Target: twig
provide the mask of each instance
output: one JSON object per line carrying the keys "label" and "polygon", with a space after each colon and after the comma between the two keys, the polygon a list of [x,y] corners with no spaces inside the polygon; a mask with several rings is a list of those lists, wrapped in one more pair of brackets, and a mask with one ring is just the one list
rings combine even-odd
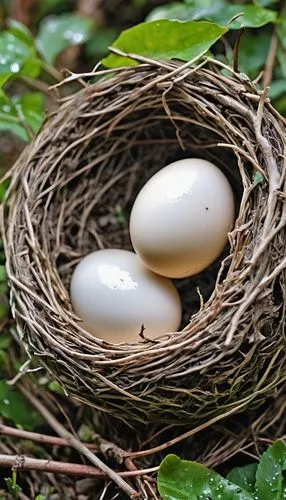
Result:
{"label": "twig", "polygon": [[102,25],[104,21],[103,16],[104,18],[103,11],[103,2],[100,0],[78,0],[77,3],[77,11],[80,15],[91,18],[94,20],[97,26]]}
{"label": "twig", "polygon": [[[88,465],[64,462],[55,461],[31,458],[23,455],[8,455],[0,454],[0,467],[8,467],[14,470],[35,470],[57,474],[62,474],[74,476],[95,477],[105,479],[108,475],[98,468]],[[119,472],[116,474],[121,478],[126,478],[146,475],[157,471],[160,467],[154,467],[152,468],[139,470]]]}
{"label": "twig", "polygon": [[54,66],[48,64],[42,61],[42,66],[44,70],[58,82],[61,82],[63,78],[61,72],[57,70]]}
{"label": "twig", "polygon": [[[44,434],[27,431],[20,429],[18,429],[1,424],[0,425],[0,435],[16,437],[20,439],[24,439],[45,444],[49,444],[55,446],[70,446],[70,443],[66,440],[62,438],[55,436],[46,435]],[[85,446],[90,449],[98,450],[98,446],[97,443],[85,443]]]}
{"label": "twig", "polygon": [[13,0],[11,3],[11,15],[12,19],[19,21],[29,27],[31,24],[31,17],[33,8],[36,2],[35,0]]}
{"label": "twig", "polygon": [[238,60],[239,58],[239,50],[241,38],[245,30],[245,27],[242,26],[239,31],[235,42],[233,54],[233,70],[236,72],[240,71],[239,70]]}
{"label": "twig", "polygon": [[128,453],[128,457],[134,459],[136,458],[153,454],[160,452],[178,443],[183,440],[195,435],[217,422],[226,417],[230,416],[246,406],[246,405],[253,397],[253,395],[247,402],[247,398],[244,400],[237,406],[228,411],[223,414],[219,415],[200,425],[180,435],[173,439],[155,447],[145,450],[133,452]]}
{"label": "twig", "polygon": [[41,402],[37,399],[21,384],[17,384],[18,387],[24,395],[39,412],[50,426],[57,434],[68,442],[81,454],[83,455],[106,475],[111,479],[132,499],[139,497],[139,493],[130,486],[127,482],[122,479],[118,473],[114,471],[104,463],[93,453],[78,439],[72,434],[64,428],[64,427],[50,412]]}
{"label": "twig", "polygon": [[[59,96],[57,91],[56,93],[56,89],[54,89],[44,82],[40,80],[26,77],[21,77],[21,79],[25,84],[33,89],[39,90],[40,91],[46,94],[47,96],[55,101],[56,101]],[[52,91],[55,90],[54,92]]]}
{"label": "twig", "polygon": [[276,57],[277,50],[278,44],[278,36],[276,30],[275,30],[272,35],[269,47],[269,49],[264,69],[262,84],[262,88],[264,89],[270,85],[272,81],[274,65]]}
{"label": "twig", "polygon": [[[119,464],[122,464],[128,455],[128,453],[124,450],[112,442],[109,441],[103,438],[99,435],[99,434],[95,433],[91,436],[97,446],[99,451],[107,458],[116,460]],[[128,463],[124,463],[128,469],[129,470],[133,470],[133,469],[129,467],[129,461]],[[131,464],[131,459],[130,461]]]}

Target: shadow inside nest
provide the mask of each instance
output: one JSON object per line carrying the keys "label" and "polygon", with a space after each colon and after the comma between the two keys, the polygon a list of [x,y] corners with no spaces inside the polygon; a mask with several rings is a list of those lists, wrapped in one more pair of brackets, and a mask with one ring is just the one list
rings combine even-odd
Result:
{"label": "shadow inside nest", "polygon": [[[134,122],[134,137],[130,142],[135,144],[121,153],[113,156],[108,168],[102,169],[99,175],[91,171],[81,182],[81,194],[78,193],[79,184],[77,177],[66,186],[66,199],[70,201],[69,193],[81,210],[75,214],[75,206],[66,221],[64,229],[61,233],[62,242],[61,247],[63,251],[54,256],[54,263],[67,289],[69,289],[71,275],[78,262],[88,253],[103,248],[117,248],[133,250],[129,233],[129,219],[132,207],[137,195],[148,180],[159,170],[172,162],[186,158],[201,158],[211,161],[221,169],[229,180],[235,196],[237,217],[242,193],[242,186],[235,155],[227,149],[217,146],[218,136],[197,126],[193,128],[190,136],[188,124],[180,125],[180,142],[184,149],[179,145],[176,135],[176,127],[171,123],[166,122],[163,131],[156,123],[146,128],[143,117],[135,113]],[[197,275],[183,279],[174,279],[173,281],[180,295],[183,311],[181,329],[187,325],[191,318],[210,297],[215,287],[222,260],[226,260],[220,275],[220,282],[225,277],[229,260],[230,245],[227,243],[223,252],[214,263]],[[93,203],[92,184],[97,192],[102,192],[98,202],[88,212],[88,218],[84,214],[86,209]],[[92,141],[86,154],[91,163],[93,159],[93,146]],[[86,159],[79,162],[78,169],[86,163]],[[112,177],[116,179],[120,171],[118,181],[109,183]],[[82,215],[84,216],[85,226],[83,231]]]}

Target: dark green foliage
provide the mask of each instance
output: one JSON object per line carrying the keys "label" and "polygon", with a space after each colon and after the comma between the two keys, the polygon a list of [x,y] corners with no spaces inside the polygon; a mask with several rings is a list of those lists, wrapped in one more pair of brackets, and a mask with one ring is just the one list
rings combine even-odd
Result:
{"label": "dark green foliage", "polygon": [[38,132],[44,118],[43,105],[43,95],[38,92],[29,93],[19,96],[15,96],[8,100],[4,97],[0,98],[0,130],[9,130],[11,131],[20,137],[25,141],[29,141],[34,133]]}
{"label": "dark green foliage", "polygon": [[257,28],[265,25],[271,22],[275,22],[277,15],[276,11],[270,9],[266,9],[260,5],[246,4],[248,5],[235,5],[224,0],[217,0],[214,2],[210,0],[201,0],[187,1],[180,3],[179,2],[156,8],[148,17],[147,20],[174,19],[184,21],[207,19],[221,25],[226,25],[235,15],[242,14],[238,19],[231,22],[230,29],[239,29],[241,26],[253,28]]}
{"label": "dark green foliage", "polygon": [[12,478],[6,478],[5,480],[8,490],[8,491],[11,496],[12,500],[17,500],[20,498],[19,494],[22,490],[20,486],[17,483],[17,473],[14,469],[12,472]]}
{"label": "dark green foliage", "polygon": [[[19,426],[29,430],[33,430],[38,426],[42,424],[42,419],[38,413],[32,410],[30,406],[20,392],[18,392],[15,388],[11,386],[4,380],[0,380],[0,415],[4,418],[8,420],[13,422],[17,426]],[[8,357],[9,353],[7,350],[6,354]]]}
{"label": "dark green foliage", "polygon": [[42,56],[48,63],[53,64],[58,54],[68,47],[86,42],[88,40],[93,28],[94,24],[91,19],[74,14],[64,14],[57,16],[50,16],[42,21],[36,40],[36,46]]}
{"label": "dark green foliage", "polygon": [[[227,28],[221,27],[215,24],[206,21],[196,22],[187,22],[183,23],[178,21],[161,20],[152,22],[142,23],[121,33],[117,40],[113,43],[112,47],[119,49],[127,53],[131,53],[155,59],[171,59],[173,58],[188,61],[198,57],[207,51],[223,34],[227,32]],[[132,59],[111,54],[102,61],[105,66],[110,67],[115,67],[125,65],[135,65],[138,63]]]}
{"label": "dark green foliage", "polygon": [[242,467],[237,467],[232,470],[225,479],[215,472],[198,463],[189,461],[181,460],[176,455],[168,455],[161,464],[158,475],[158,488],[163,500],[281,500],[285,500],[286,496],[286,482],[282,472],[286,470],[286,445],[281,441],[276,441],[262,456],[259,463],[250,464]]}

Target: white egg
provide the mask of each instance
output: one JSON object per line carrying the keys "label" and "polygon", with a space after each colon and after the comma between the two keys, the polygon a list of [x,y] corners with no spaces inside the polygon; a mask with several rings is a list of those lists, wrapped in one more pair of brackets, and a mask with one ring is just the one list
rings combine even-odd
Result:
{"label": "white egg", "polygon": [[146,268],[135,253],[118,249],[98,250],[88,255],[77,265],[72,276],[70,288],[71,301],[75,312],[83,321],[83,327],[97,337],[114,344],[125,342],[135,343],[140,341],[139,334],[143,324],[145,328],[144,333],[145,337],[153,339],[164,333],[177,331],[181,320],[181,304],[177,290],[169,279],[156,275]]}
{"label": "white egg", "polygon": [[229,232],[234,224],[235,205],[234,196],[230,185],[227,179],[220,169],[210,162],[202,159],[193,158],[177,161],[160,170],[147,182],[139,193],[132,208],[130,223],[130,233],[133,247],[144,263],[149,269],[163,276],[178,278],[190,276],[198,273],[207,267],[220,255],[226,244]]}

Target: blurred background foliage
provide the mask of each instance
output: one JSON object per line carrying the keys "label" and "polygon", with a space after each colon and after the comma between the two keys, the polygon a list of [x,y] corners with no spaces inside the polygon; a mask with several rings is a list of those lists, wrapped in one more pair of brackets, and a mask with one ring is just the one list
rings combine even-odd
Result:
{"label": "blurred background foliage", "polygon": [[233,19],[229,26],[231,31],[212,48],[214,56],[229,64],[233,63],[233,52],[238,29],[242,26],[247,27],[241,38],[239,49],[239,70],[253,79],[258,78],[266,63],[267,71],[258,80],[258,85],[270,85],[269,95],[273,100],[276,107],[282,114],[286,114],[286,8],[284,1],[270,0],[239,1],[215,0],[185,0],[178,2],[147,0],[124,1],[120,0],[2,0],[0,6],[0,131],[12,133],[14,138],[10,144],[5,133],[1,134],[1,169],[6,169],[14,162],[24,144],[30,140],[39,129],[44,118],[44,111],[52,109],[55,104],[55,94],[48,89],[50,85],[62,79],[61,69],[66,68],[71,71],[80,72],[89,71],[108,53],[108,48],[123,30],[140,22],[167,19],[185,21],[207,20],[225,26]]}

